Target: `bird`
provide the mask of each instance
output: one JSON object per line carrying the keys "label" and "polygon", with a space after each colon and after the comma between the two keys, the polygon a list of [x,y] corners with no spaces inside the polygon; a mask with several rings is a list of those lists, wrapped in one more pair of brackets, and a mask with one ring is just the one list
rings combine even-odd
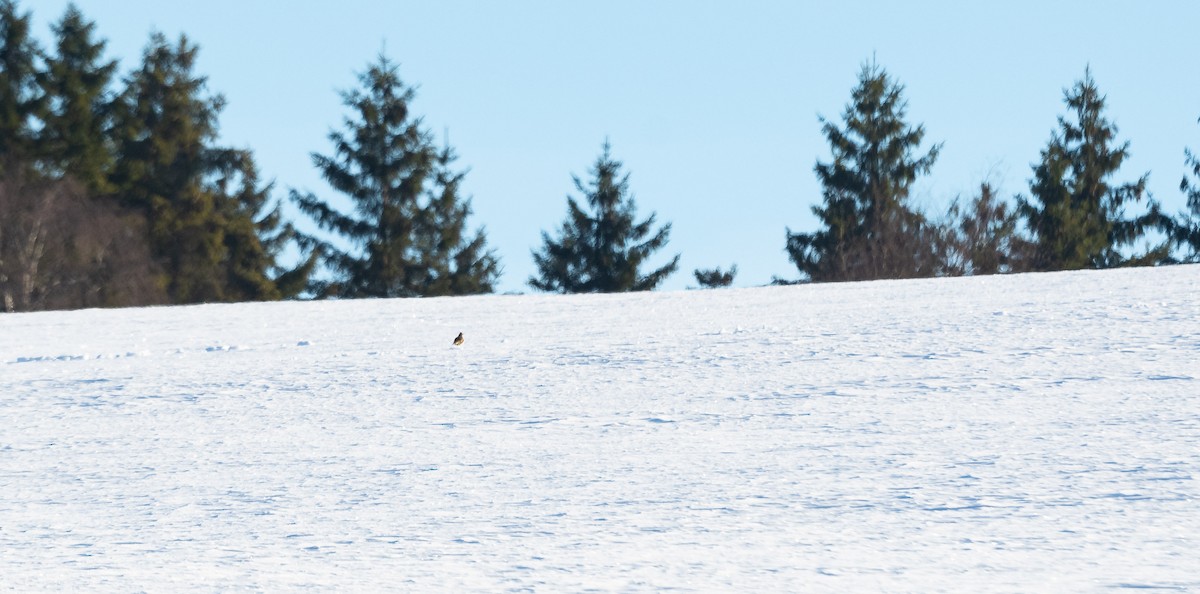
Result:
{"label": "bird", "polygon": [[462,332],[460,332],[454,340],[453,343],[455,346],[462,345],[464,341],[465,340]]}

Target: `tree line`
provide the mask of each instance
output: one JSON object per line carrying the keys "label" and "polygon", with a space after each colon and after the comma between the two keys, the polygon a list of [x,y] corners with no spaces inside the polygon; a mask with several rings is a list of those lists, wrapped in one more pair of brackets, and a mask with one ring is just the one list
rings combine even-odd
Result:
{"label": "tree line", "polygon": [[[929,173],[941,150],[940,143],[921,151],[924,128],[907,124],[903,87],[882,68],[873,63],[864,65],[840,124],[822,119],[822,130],[832,149],[832,162],[816,162],[815,171],[823,190],[823,202],[812,209],[823,228],[811,233],[787,233],[787,252],[805,279],[816,282],[1102,268],[1200,261],[1200,245],[1197,241],[1200,213],[1196,184],[1185,176],[1181,188],[1189,194],[1189,210],[1171,217],[1146,192],[1147,173],[1128,182],[1115,179],[1129,153],[1129,142],[1117,140],[1117,126],[1105,115],[1105,98],[1089,70],[1063,94],[1067,109],[1034,165],[1028,191],[1006,202],[986,180],[968,201],[956,200],[943,217],[932,217],[911,203],[910,189],[916,179]],[[1194,176],[1200,176],[1195,156],[1185,151]]]}
{"label": "tree line", "polygon": [[44,51],[30,36],[30,14],[21,13],[13,0],[0,0],[0,297],[4,311],[278,299],[299,295],[317,261],[312,256],[291,269],[280,268],[277,258],[296,232],[280,215],[279,202],[270,200],[271,184],[262,184],[251,151],[217,145],[218,117],[225,99],[206,91],[206,79],[194,72],[198,48],[183,35],[175,42],[153,33],[138,65],[116,85],[117,63],[103,57],[105,42],[96,38],[95,26],[72,5],[53,26],[54,46]]}
{"label": "tree line", "polygon": [[[4,311],[306,298],[413,297],[493,293],[503,268],[482,227],[470,229],[471,201],[460,189],[465,176],[447,139],[439,145],[421,118],[409,109],[416,91],[399,77],[398,67],[382,54],[358,76],[358,87],[340,94],[349,115],[329,135],[330,153],[311,153],[312,163],[332,190],[350,200],[354,211],[346,213],[312,192],[289,189],[286,197],[323,232],[303,233],[284,217],[272,182],[261,181],[252,150],[218,146],[219,116],[225,102],[194,69],[198,48],[183,35],[174,40],[153,32],[137,66],[120,78],[93,24],[74,5],[52,26],[53,46],[44,50],[30,35],[30,17],[12,0],[0,0],[0,303]],[[1147,174],[1130,181],[1115,180],[1129,148],[1105,113],[1105,100],[1089,70],[1064,95],[1066,111],[1034,166],[1028,191],[1006,200],[985,180],[974,197],[955,201],[944,215],[932,216],[913,204],[909,189],[931,172],[942,145],[924,147],[924,127],[907,123],[903,86],[874,62],[864,65],[840,120],[819,119],[833,158],[813,167],[822,190],[814,232],[786,232],[783,244],[800,277],[775,283],[845,281],[1096,268],[1200,261],[1200,157],[1185,149],[1187,211],[1168,215],[1145,191]],[[526,282],[536,290],[569,293],[650,290],[678,270],[679,254],[657,268],[646,269],[651,256],[668,245],[671,223],[658,224],[655,212],[640,220],[625,171],[606,140],[586,179],[573,177],[578,197],[568,197],[566,218],[557,233],[542,232],[542,247],[531,254],[538,272]],[[728,286],[738,271],[735,266],[693,271],[701,287]],[[289,247],[301,256],[287,267],[279,260]]]}

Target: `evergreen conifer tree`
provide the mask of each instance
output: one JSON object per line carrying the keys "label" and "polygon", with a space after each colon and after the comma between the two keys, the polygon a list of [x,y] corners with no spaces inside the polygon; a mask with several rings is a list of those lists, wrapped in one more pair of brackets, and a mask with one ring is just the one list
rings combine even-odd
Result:
{"label": "evergreen conifer tree", "polygon": [[833,161],[816,164],[815,171],[823,189],[823,205],[812,207],[823,228],[813,233],[787,233],[787,252],[802,274],[813,282],[932,276],[940,266],[934,248],[936,232],[910,203],[910,188],[918,176],[928,173],[939,154],[940,143],[921,156],[915,154],[925,134],[923,126],[910,127],[905,121],[907,103],[902,96],[903,88],[875,63],[863,64],[857,85],[843,114],[843,128],[821,117],[822,130],[830,145]]}
{"label": "evergreen conifer tree", "polygon": [[1128,259],[1118,250],[1139,240],[1147,227],[1157,220],[1158,206],[1151,201],[1149,214],[1138,218],[1125,218],[1125,204],[1144,199],[1148,173],[1129,183],[1112,185],[1110,181],[1129,154],[1129,142],[1116,144],[1117,127],[1104,117],[1105,96],[1101,94],[1088,67],[1083,78],[1064,92],[1064,100],[1073,118],[1058,117],[1059,126],[1041,153],[1041,160],[1034,165],[1029,198],[1019,197],[1017,211],[1032,237],[1034,248],[1028,268],[1040,271],[1088,268],[1103,268],[1147,262],[1165,257],[1165,245],[1143,256]]}
{"label": "evergreen conifer tree", "polygon": [[463,230],[470,206],[458,198],[458,185],[464,174],[451,172],[449,167],[454,158],[448,147],[439,155],[421,121],[409,112],[416,91],[400,79],[397,66],[382,55],[359,76],[361,88],[342,93],[343,102],[354,114],[344,120],[345,132],[333,131],[328,135],[334,146],[333,157],[312,153],[312,160],[330,186],[354,201],[355,214],[344,214],[310,193],[291,192],[291,199],[323,228],[350,243],[347,250],[315,237],[305,236],[305,242],[322,252],[335,275],[334,280],[313,283],[314,294],[347,298],[366,297],[407,297],[490,292],[499,271],[495,256],[485,250],[482,230],[468,241]]}
{"label": "evergreen conifer tree", "polygon": [[38,62],[43,53],[30,35],[31,17],[29,13],[20,14],[15,0],[0,0],[0,160],[28,167],[38,158],[37,149],[38,138],[34,128],[34,120],[42,115],[45,104],[44,95],[40,92]]}
{"label": "evergreen conifer tree", "polygon": [[448,144],[436,154],[432,179],[425,207],[419,214],[415,230],[418,260],[426,263],[421,291],[424,296],[462,295],[494,292],[495,283],[500,273],[499,261],[491,250],[486,250],[486,238],[482,228],[469,237],[465,223],[471,212],[470,201],[459,196],[460,181],[465,177],[466,171],[455,171],[451,166],[457,158]]}
{"label": "evergreen conifer tree", "polygon": [[225,271],[224,298],[230,301],[265,300],[296,297],[304,290],[317,261],[317,255],[314,251],[290,270],[279,266],[278,261],[286,246],[297,239],[297,232],[291,224],[282,220],[282,202],[270,200],[273,184],[260,185],[258,169],[249,150],[226,149],[214,151],[217,174],[214,186],[217,198],[219,223],[223,230],[224,252],[222,267]]}
{"label": "evergreen conifer tree", "polygon": [[[139,69],[131,75],[117,108],[117,161],[111,181],[124,204],[144,214],[147,220],[150,247],[164,270],[163,284],[174,303],[274,299],[282,295],[269,275],[275,260],[256,234],[261,228],[254,220],[266,202],[265,191],[257,188],[257,174],[247,153],[214,146],[218,135],[218,115],[225,101],[218,95],[206,96],[206,78],[193,73],[198,49],[183,36],[173,45],[161,33],[153,33]],[[275,226],[279,221],[268,214],[263,221]],[[238,186],[229,181],[235,177],[242,181]]]}
{"label": "evergreen conifer tree", "polygon": [[182,36],[174,46],[157,31],[144,51],[142,64],[130,77],[118,111],[118,160],[112,180],[124,204],[146,214],[151,248],[165,270],[164,284],[173,303],[190,303],[223,300],[223,275],[220,268],[223,255],[223,231],[218,224],[216,198],[203,184],[211,164],[208,149],[217,136],[217,116],[224,102],[220,96],[204,97],[206,79],[193,73],[198,48]]}
{"label": "evergreen conifer tree", "polygon": [[102,196],[112,160],[112,147],[107,127],[108,87],[115,65],[99,60],[104,43],[92,41],[93,26],[72,6],[54,26],[56,55],[46,56],[29,37],[30,15],[20,15],[14,1],[0,0],[0,293],[3,309],[17,310],[144,305],[164,302],[166,297],[158,283],[157,267],[148,251],[141,217],[123,211]]}
{"label": "evergreen conifer tree", "polygon": [[573,177],[576,189],[583,194],[590,211],[586,210],[572,197],[568,197],[568,215],[562,226],[559,239],[552,239],[546,232],[542,233],[543,249],[532,254],[540,276],[530,278],[528,284],[537,290],[570,293],[616,292],[652,290],[678,268],[679,254],[663,266],[644,274],[639,271],[650,255],[666,245],[671,227],[669,222],[654,232],[655,216],[654,212],[642,222],[636,222],[636,206],[628,186],[628,175],[621,175],[621,163],[612,158],[607,140],[592,170],[593,180],[587,186],[577,177]]}
{"label": "evergreen conifer tree", "polygon": [[108,179],[114,160],[111,124],[113,101],[109,88],[117,66],[116,61],[104,61],[102,57],[106,42],[94,39],[95,24],[86,20],[75,6],[71,4],[60,21],[52,27],[56,41],[56,53],[46,59],[46,71],[41,83],[47,102],[42,131],[42,141],[46,158],[53,172],[71,177],[94,195],[106,194],[110,190]]}

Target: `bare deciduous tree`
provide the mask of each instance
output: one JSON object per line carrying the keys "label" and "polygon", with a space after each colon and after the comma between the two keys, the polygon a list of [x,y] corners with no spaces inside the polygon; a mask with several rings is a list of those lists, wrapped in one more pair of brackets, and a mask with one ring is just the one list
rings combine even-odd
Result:
{"label": "bare deciduous tree", "polygon": [[78,185],[68,180],[45,178],[18,165],[8,165],[0,175],[0,304],[7,312],[92,307],[109,307],[158,304],[166,301],[165,293],[157,281],[157,267],[151,258],[144,230],[144,222],[134,215],[121,213],[114,204],[88,197]]}

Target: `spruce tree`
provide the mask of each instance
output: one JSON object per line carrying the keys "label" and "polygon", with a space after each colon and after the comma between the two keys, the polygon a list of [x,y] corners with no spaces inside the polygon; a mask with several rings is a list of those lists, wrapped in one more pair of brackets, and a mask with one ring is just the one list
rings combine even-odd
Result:
{"label": "spruce tree", "polygon": [[206,79],[193,73],[198,48],[182,36],[176,44],[170,44],[163,34],[155,32],[143,55],[142,65],[130,75],[118,112],[118,159],[112,181],[124,204],[145,214],[149,224],[149,245],[165,270],[164,284],[173,303],[190,303],[223,300],[221,264],[224,233],[217,222],[215,196],[203,186],[210,165],[208,148],[217,136],[217,116],[224,102],[220,96],[205,96]]}
{"label": "spruce tree", "polygon": [[30,166],[39,157],[37,147],[38,138],[34,126],[35,118],[41,117],[45,102],[44,95],[40,92],[38,62],[42,55],[40,48],[30,35],[31,17],[29,13],[20,14],[15,0],[0,0],[0,160]]}
{"label": "spruce tree", "polygon": [[72,6],[53,28],[56,54],[45,56],[29,36],[29,16],[19,14],[14,1],[0,0],[0,247],[0,291],[4,309],[46,309],[125,306],[163,303],[166,297],[158,283],[157,267],[148,251],[141,217],[121,210],[111,200],[102,196],[112,161],[112,148],[107,128],[108,88],[116,64],[99,59],[105,44],[91,40],[94,27]]}
{"label": "spruce tree", "polygon": [[[146,216],[151,249],[164,269],[163,283],[171,300],[176,303],[275,299],[283,295],[269,273],[275,261],[256,233],[264,231],[254,220],[266,203],[266,191],[257,187],[257,174],[247,153],[216,146],[218,118],[225,101],[220,95],[208,95],[206,78],[193,73],[198,49],[183,36],[173,45],[161,33],[153,33],[140,67],[130,76],[117,108],[117,161],[111,183],[124,204]],[[264,220],[274,227],[279,221],[268,213]]]}
{"label": "spruce tree", "polygon": [[1129,183],[1113,185],[1111,181],[1129,154],[1129,142],[1116,143],[1117,127],[1104,116],[1106,97],[1101,94],[1088,67],[1083,79],[1064,91],[1064,100],[1073,118],[1058,117],[1059,126],[1041,153],[1041,160],[1033,166],[1034,176],[1030,183],[1030,197],[1018,198],[1018,213],[1032,237],[1034,248],[1028,268],[1040,271],[1099,268],[1148,262],[1164,256],[1165,248],[1158,248],[1146,255],[1129,259],[1119,251],[1124,246],[1136,243],[1155,219],[1158,209],[1152,200],[1148,215],[1137,218],[1125,218],[1125,204],[1144,200],[1148,173]]}
{"label": "spruce tree", "polygon": [[113,101],[109,88],[117,66],[116,61],[105,61],[102,57],[106,42],[94,39],[95,24],[86,20],[76,6],[71,5],[59,22],[53,25],[56,53],[47,58],[45,75],[41,84],[48,104],[43,121],[42,144],[52,171],[69,176],[81,184],[94,195],[107,194],[110,189],[108,179],[114,160],[111,124]]}
{"label": "spruce tree", "polygon": [[415,230],[418,260],[426,264],[420,293],[425,296],[465,295],[493,292],[495,283],[500,273],[499,262],[493,251],[486,250],[486,238],[482,228],[469,237],[465,221],[471,215],[470,200],[460,197],[460,184],[467,172],[454,170],[452,166],[457,157],[448,144],[436,156],[432,178],[425,208],[420,211]]}
{"label": "spruce tree", "polygon": [[923,126],[910,127],[905,120],[907,106],[902,87],[879,66],[871,62],[862,66],[858,83],[843,114],[843,127],[821,117],[822,131],[829,142],[833,159],[829,162],[816,162],[815,171],[822,186],[823,204],[812,209],[823,227],[814,233],[794,233],[787,229],[787,253],[802,275],[815,282],[932,276],[939,267],[934,247],[934,230],[910,203],[910,189],[918,177],[929,172],[942,146],[936,144],[920,157],[916,154],[925,134]]}
{"label": "spruce tree", "polygon": [[406,297],[467,294],[491,291],[499,271],[495,256],[485,250],[482,230],[467,241],[463,227],[470,207],[458,197],[458,185],[464,174],[449,170],[454,157],[448,147],[439,154],[421,121],[409,110],[416,91],[401,80],[397,66],[382,55],[359,76],[360,88],[342,93],[343,103],[354,114],[344,119],[344,131],[332,131],[329,136],[335,148],[332,157],[313,153],[312,160],[332,189],[351,198],[355,213],[346,215],[311,193],[290,192],[292,200],[323,229],[341,237],[348,248],[308,235],[304,242],[320,250],[335,275],[333,280],[313,283],[312,289],[317,295],[348,298],[367,297]]}
{"label": "spruce tree", "polygon": [[628,185],[629,176],[621,174],[621,163],[612,158],[608,141],[592,169],[592,181],[586,186],[577,176],[573,176],[575,188],[583,195],[590,210],[585,210],[575,198],[568,196],[568,215],[562,226],[559,239],[552,239],[546,232],[542,233],[543,249],[532,254],[540,276],[530,278],[527,283],[537,290],[569,293],[619,292],[651,290],[677,269],[679,255],[674,256],[670,262],[645,274],[641,273],[640,268],[652,254],[666,245],[671,227],[669,222],[654,232],[655,214],[640,222],[636,222],[636,206]]}
{"label": "spruce tree", "polygon": [[297,239],[297,233],[293,226],[282,219],[282,202],[270,199],[273,183],[260,185],[258,169],[249,150],[224,149],[215,151],[216,178],[213,186],[217,197],[219,223],[223,231],[224,254],[221,268],[225,271],[224,298],[230,301],[266,300],[297,297],[306,287],[309,277],[317,262],[317,253],[311,253],[291,269],[280,267],[278,261],[287,245]]}

